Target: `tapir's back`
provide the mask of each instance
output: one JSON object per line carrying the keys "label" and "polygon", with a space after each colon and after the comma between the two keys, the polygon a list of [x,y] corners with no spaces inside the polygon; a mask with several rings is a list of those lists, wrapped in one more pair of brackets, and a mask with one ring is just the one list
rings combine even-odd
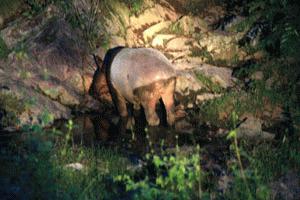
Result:
{"label": "tapir's back", "polygon": [[171,64],[168,60],[162,53],[157,50],[149,48],[124,48],[116,55],[111,65],[110,74],[112,83],[124,96],[130,100],[133,96],[132,92],[133,90],[142,86],[145,86],[160,80],[166,80],[170,78],[175,76],[175,71]]}

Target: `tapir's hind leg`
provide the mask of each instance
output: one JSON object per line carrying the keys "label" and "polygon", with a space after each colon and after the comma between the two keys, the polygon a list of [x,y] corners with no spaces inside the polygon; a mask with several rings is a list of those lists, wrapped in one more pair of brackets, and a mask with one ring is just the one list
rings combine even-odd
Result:
{"label": "tapir's hind leg", "polygon": [[171,78],[173,79],[170,79],[166,82],[163,90],[161,95],[163,102],[164,103],[167,116],[167,121],[168,125],[172,126],[174,124],[175,120],[175,113],[174,98],[175,82],[175,78]]}

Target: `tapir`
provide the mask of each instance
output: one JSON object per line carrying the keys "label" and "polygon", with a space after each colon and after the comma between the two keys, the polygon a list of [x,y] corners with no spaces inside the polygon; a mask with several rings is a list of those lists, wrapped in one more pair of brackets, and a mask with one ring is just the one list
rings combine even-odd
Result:
{"label": "tapir", "polygon": [[155,126],[159,125],[160,121],[155,109],[158,102],[161,99],[165,107],[168,125],[172,126],[175,120],[174,105],[174,93],[176,81],[176,73],[169,60],[159,51],[151,48],[137,48],[115,47],[115,48],[108,50],[105,56],[101,67],[97,63],[98,67],[93,77],[93,80],[89,91],[91,95],[98,98],[105,93],[107,86],[108,86],[113,101],[121,117],[128,117],[127,102],[133,104],[134,110],[139,110],[141,105],[144,109],[146,120],[150,126]]}

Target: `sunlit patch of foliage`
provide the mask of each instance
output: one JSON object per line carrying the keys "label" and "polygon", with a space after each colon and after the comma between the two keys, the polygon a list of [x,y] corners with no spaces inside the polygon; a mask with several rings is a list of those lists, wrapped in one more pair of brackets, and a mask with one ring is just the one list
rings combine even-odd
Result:
{"label": "sunlit patch of foliage", "polygon": [[115,177],[115,181],[120,182],[118,181],[124,182],[126,186],[126,190],[134,192],[133,199],[188,199],[201,198],[205,195],[202,190],[201,185],[202,180],[204,175],[201,170],[200,163],[200,147],[198,146],[194,153],[192,153],[189,155],[184,155],[180,154],[180,147],[177,146],[175,155],[171,155],[163,151],[161,155],[151,153],[146,155],[147,162],[154,166],[154,175],[148,170],[142,177],[137,180],[132,176],[127,175],[122,175]]}

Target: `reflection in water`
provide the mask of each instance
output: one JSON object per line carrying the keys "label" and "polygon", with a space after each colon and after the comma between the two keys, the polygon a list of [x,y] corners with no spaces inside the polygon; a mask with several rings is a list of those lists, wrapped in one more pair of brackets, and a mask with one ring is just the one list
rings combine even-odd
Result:
{"label": "reflection in water", "polygon": [[[185,134],[173,128],[163,126],[151,127],[147,126],[143,118],[136,118],[135,123],[130,129],[126,129],[128,119],[120,119],[116,117],[101,115],[82,115],[73,119],[74,127],[72,131],[74,143],[86,146],[100,145],[115,148],[119,148],[142,155],[152,150],[159,150],[163,148],[173,148],[177,145],[190,144],[196,144],[195,137],[191,134]],[[65,122],[61,122],[56,125],[61,131],[66,132]]]}

